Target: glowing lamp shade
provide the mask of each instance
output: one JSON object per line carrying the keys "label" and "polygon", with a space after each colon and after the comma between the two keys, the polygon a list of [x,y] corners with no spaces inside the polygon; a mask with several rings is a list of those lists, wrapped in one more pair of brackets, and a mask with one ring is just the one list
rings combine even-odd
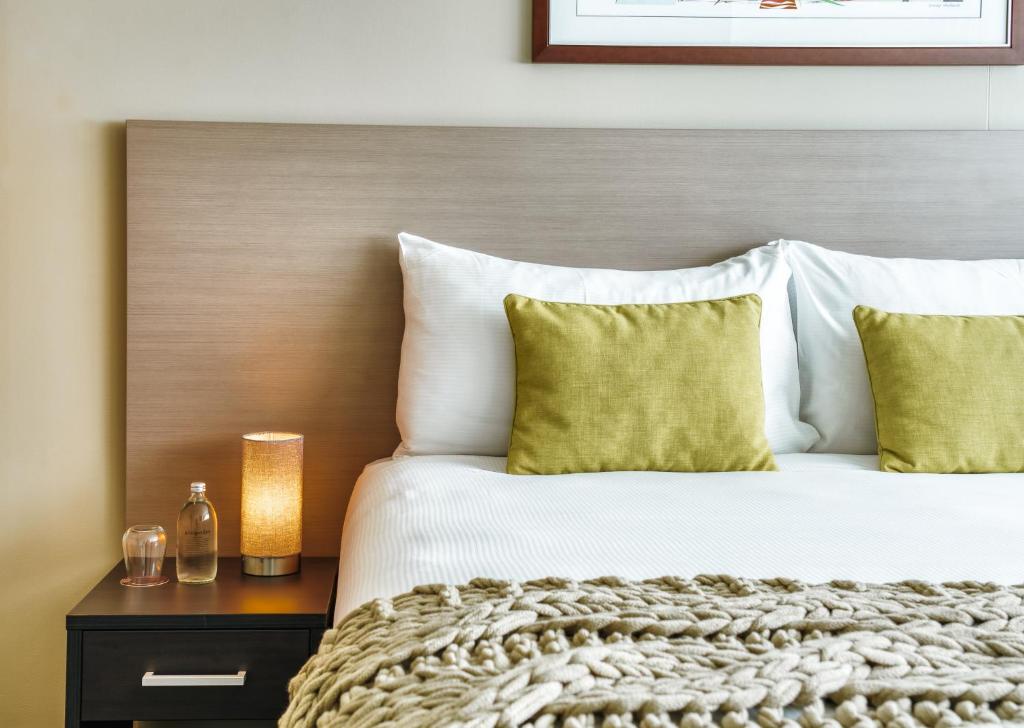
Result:
{"label": "glowing lamp shade", "polygon": [[294,573],[299,570],[302,539],[303,441],[301,433],[258,432],[243,435],[242,442],[241,539],[242,569],[244,573],[262,576],[273,576]]}

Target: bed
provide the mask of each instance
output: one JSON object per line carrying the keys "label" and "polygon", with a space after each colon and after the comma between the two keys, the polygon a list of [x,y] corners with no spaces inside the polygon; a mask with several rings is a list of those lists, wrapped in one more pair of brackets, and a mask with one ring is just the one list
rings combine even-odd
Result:
{"label": "bed", "polygon": [[[1024,594],[1021,588],[1023,475],[899,475],[879,472],[875,456],[816,453],[778,454],[779,473],[606,473],[548,476],[506,476],[504,458],[475,455],[389,456],[398,440],[393,414],[402,326],[401,287],[393,237],[403,227],[468,242],[487,253],[546,263],[644,271],[707,264],[788,233],[857,253],[969,258],[1022,258],[1024,134],[956,132],[719,132],[365,127],[131,122],[128,128],[128,519],[168,521],[177,503],[171,485],[202,472],[209,483],[237,483],[236,434],[266,426],[306,433],[305,554],[341,553],[335,621],[319,652],[293,681],[284,726],[372,725],[699,726],[936,725],[1024,720]],[[222,553],[233,553],[238,535],[238,491],[228,485],[220,493]]]}
{"label": "bed", "polygon": [[1018,588],[1024,545],[1019,513],[1024,504],[1024,475],[907,475],[878,472],[877,457],[812,453],[777,456],[780,473],[609,473],[551,476],[507,476],[503,457],[423,456],[384,459],[368,466],[356,485],[343,535],[335,627],[291,685],[292,702],[280,725],[647,726],[943,726],[1021,722],[1024,687],[1024,589]]}
{"label": "bed", "polygon": [[356,484],[342,541],[336,622],[367,601],[406,592],[421,584],[463,584],[478,576],[522,580],[559,576],[581,579],[609,576],[643,579],[668,575],[727,574],[758,578],[785,576],[812,583],[841,579],[869,582],[895,582],[910,579],[944,582],[974,580],[1009,584],[1021,582],[1024,571],[1024,531],[1019,517],[1024,510],[1024,475],[904,475],[879,472],[875,456],[806,453],[778,456],[781,473],[609,473],[556,476],[511,476],[504,473],[504,459],[478,456],[422,456],[382,460],[368,466]]}

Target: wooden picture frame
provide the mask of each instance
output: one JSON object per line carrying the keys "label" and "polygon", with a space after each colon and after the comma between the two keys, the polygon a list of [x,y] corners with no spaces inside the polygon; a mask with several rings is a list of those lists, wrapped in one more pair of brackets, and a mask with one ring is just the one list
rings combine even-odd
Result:
{"label": "wooden picture frame", "polygon": [[533,0],[532,59],[538,63],[702,64],[779,65],[1024,65],[1024,0],[1005,0],[1009,4],[1006,21],[1009,33],[1009,45],[995,46],[887,47],[801,46],[653,45],[612,45],[564,44],[551,42],[551,5],[554,0]]}

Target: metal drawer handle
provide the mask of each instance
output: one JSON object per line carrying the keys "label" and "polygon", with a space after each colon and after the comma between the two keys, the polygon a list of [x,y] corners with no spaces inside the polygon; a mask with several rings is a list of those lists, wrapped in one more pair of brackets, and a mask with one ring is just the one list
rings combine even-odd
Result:
{"label": "metal drawer handle", "polygon": [[145,687],[189,687],[212,686],[241,686],[245,685],[246,671],[242,670],[234,674],[207,675],[201,674],[190,674],[158,675],[151,671],[147,672],[142,676],[141,685]]}

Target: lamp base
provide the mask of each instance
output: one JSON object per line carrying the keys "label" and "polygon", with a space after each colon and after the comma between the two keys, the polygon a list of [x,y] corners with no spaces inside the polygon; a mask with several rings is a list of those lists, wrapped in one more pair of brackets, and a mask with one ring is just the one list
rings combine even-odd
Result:
{"label": "lamp base", "polygon": [[300,554],[277,557],[261,557],[242,554],[241,559],[242,572],[249,575],[260,576],[279,576],[297,573],[300,569]]}

